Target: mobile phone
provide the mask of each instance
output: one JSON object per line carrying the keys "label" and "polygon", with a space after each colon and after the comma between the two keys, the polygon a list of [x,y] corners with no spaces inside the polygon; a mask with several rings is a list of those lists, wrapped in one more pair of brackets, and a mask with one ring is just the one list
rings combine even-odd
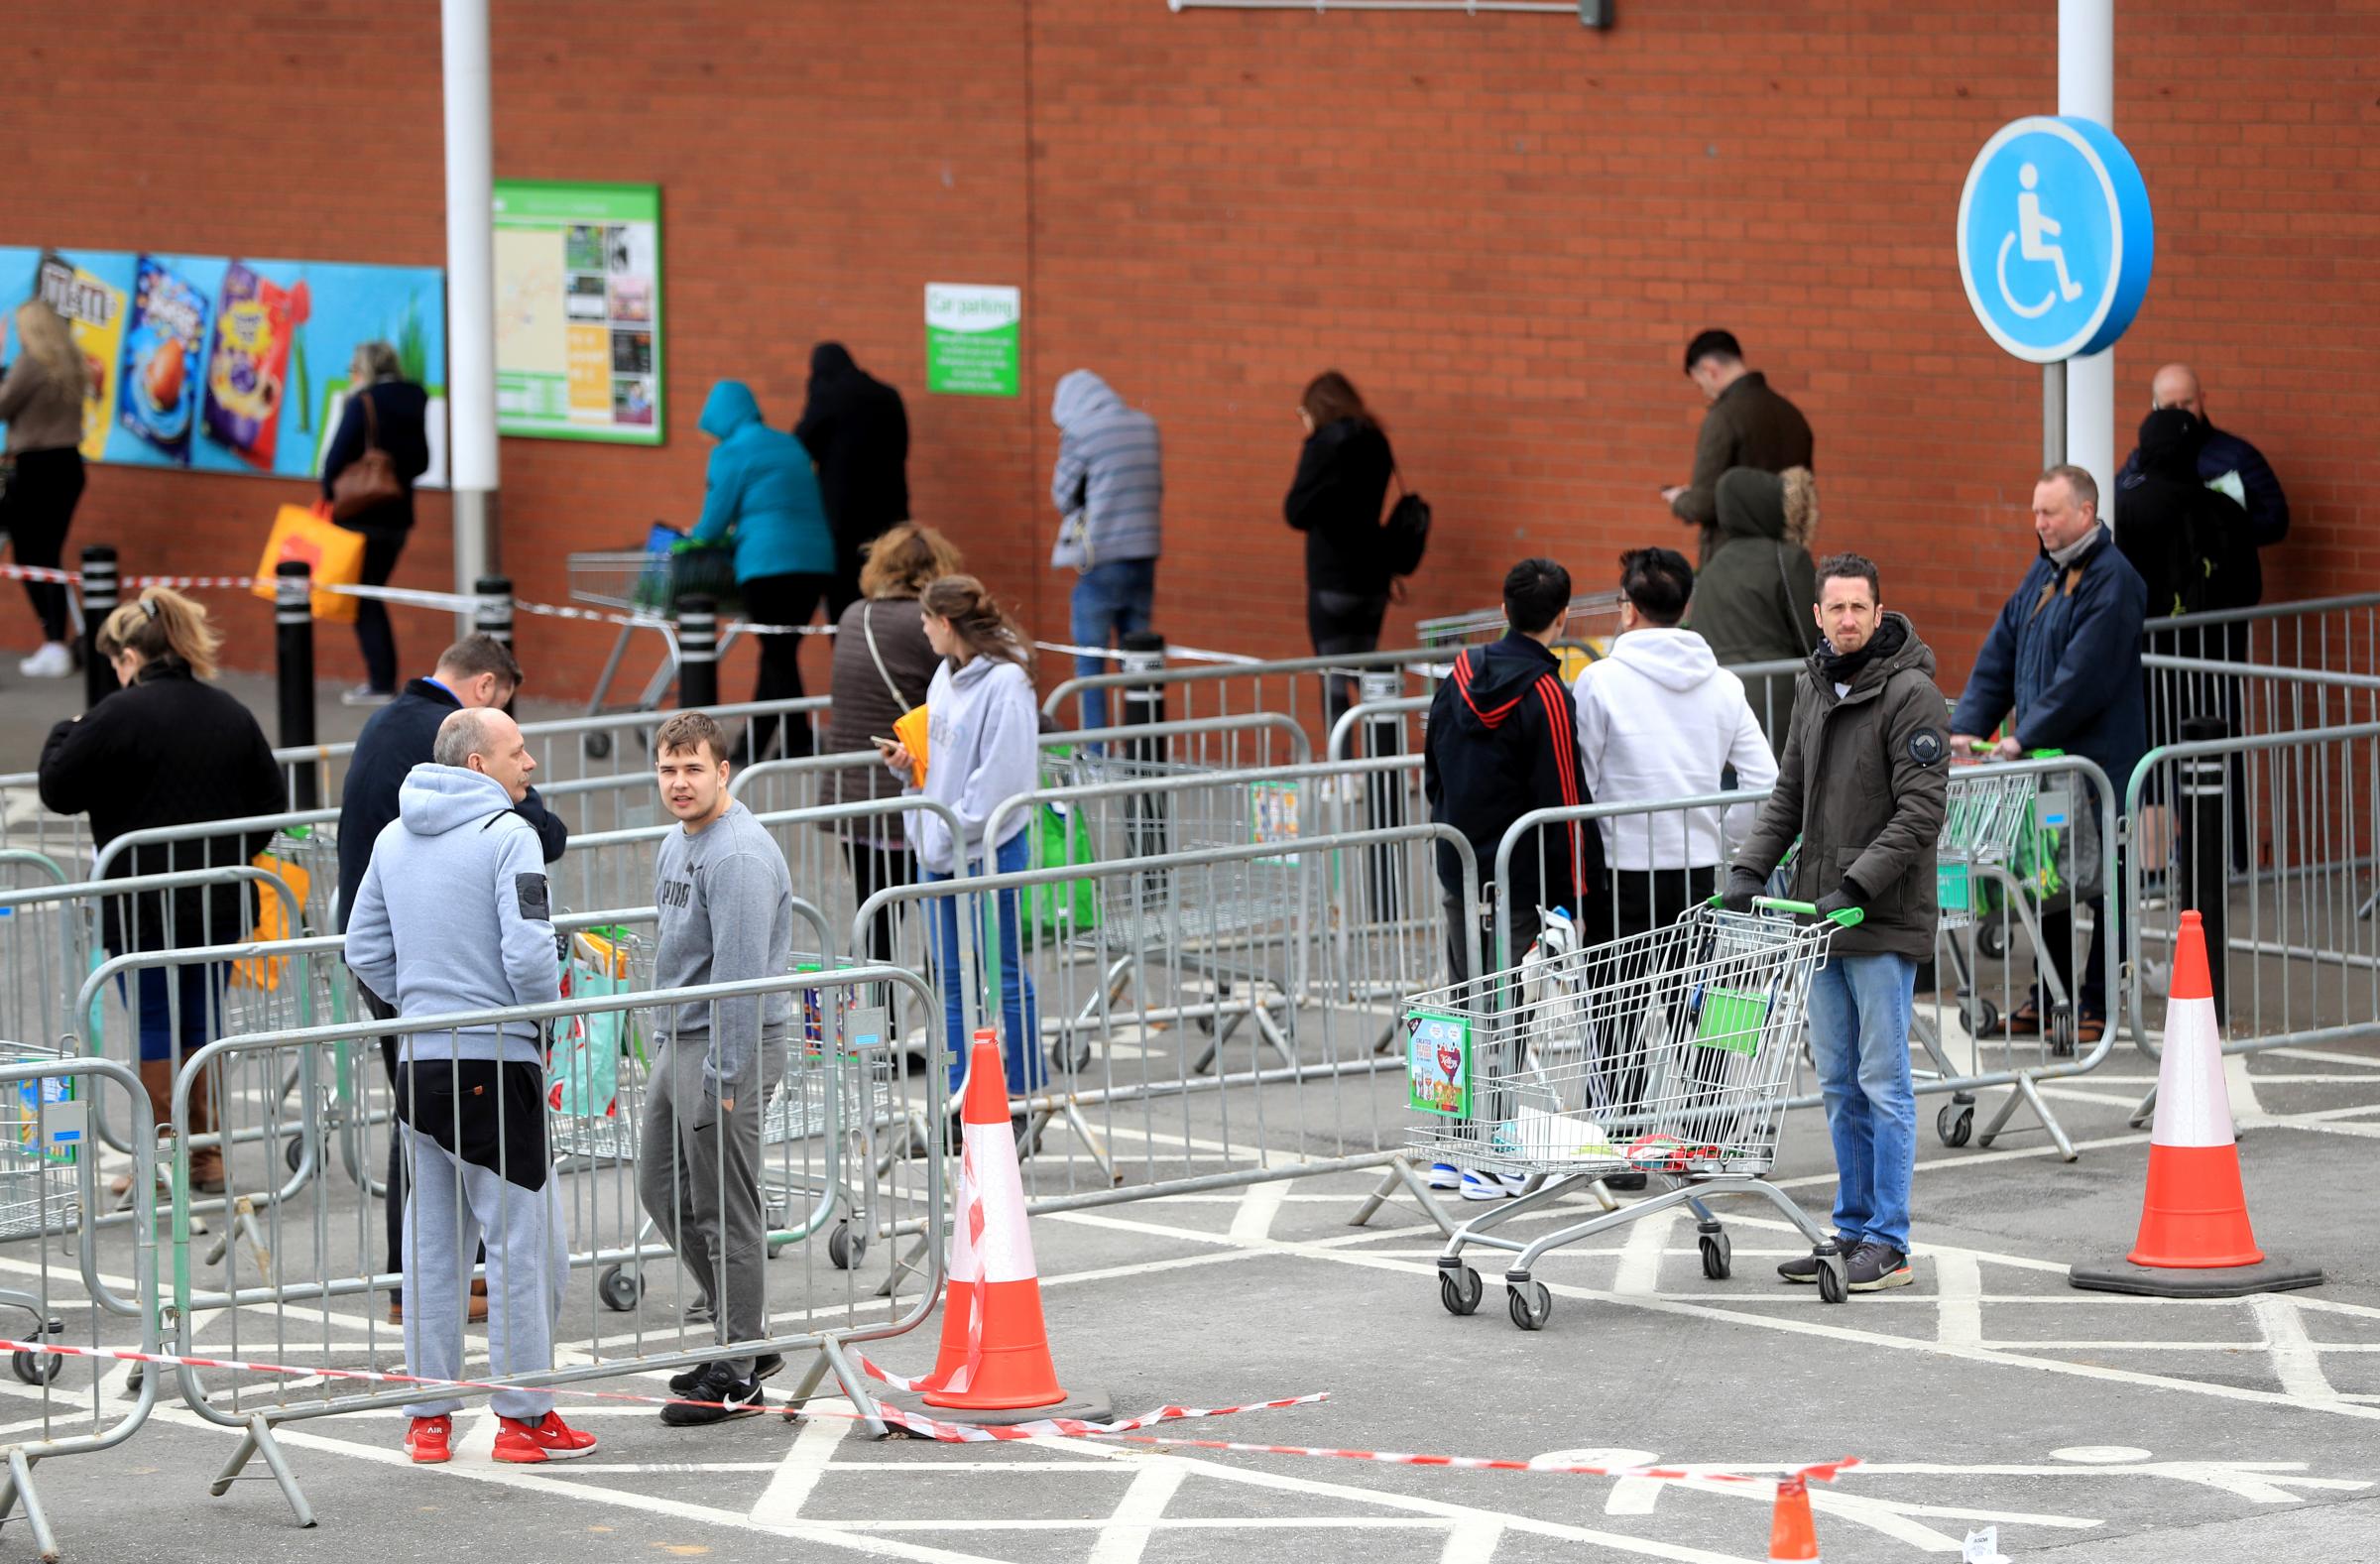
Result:
{"label": "mobile phone", "polygon": [[870,736],[870,742],[880,748],[888,750],[897,747],[897,740],[883,736]]}

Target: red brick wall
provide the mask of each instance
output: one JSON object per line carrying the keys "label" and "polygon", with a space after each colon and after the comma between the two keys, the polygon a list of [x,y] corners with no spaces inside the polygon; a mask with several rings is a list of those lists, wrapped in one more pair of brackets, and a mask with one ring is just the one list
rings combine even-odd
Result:
{"label": "red brick wall", "polygon": [[[1891,0],[1625,0],[1608,35],[1560,17],[1170,11],[1160,0],[973,0],[804,7],[688,0],[656,31],[651,10],[510,0],[495,7],[497,171],[506,177],[658,181],[664,188],[670,443],[657,451],[513,439],[503,445],[505,560],[525,597],[561,600],[563,553],[625,542],[698,505],[706,448],[692,421],[713,379],[746,377],[780,424],[797,411],[809,342],[836,335],[910,398],[917,513],[947,528],[1043,636],[1063,636],[1067,579],[1047,569],[1048,386],[1088,364],[1162,421],[1169,485],[1159,626],[1181,642],[1289,655],[1305,649],[1298,543],[1277,517],[1300,434],[1291,408],[1306,376],[1335,364],[1364,386],[1440,518],[1429,565],[1393,621],[1491,603],[1501,566],[1520,551],[1553,551],[1599,588],[1620,546],[1679,538],[1653,491],[1684,476],[1700,407],[1676,362],[1694,328],[1724,323],[1817,425],[1826,545],[1870,551],[1956,680],[2031,546],[2022,512],[2038,451],[2038,375],[1992,350],[1968,313],[1949,256],[1957,187],[1981,137],[2010,116],[2054,108],[2055,6]],[[2169,356],[2201,365],[2214,418],[2260,443],[2291,490],[2297,530],[2267,565],[2270,598],[2380,586],[2380,545],[2363,541],[2380,467],[2380,385],[2364,368],[2380,345],[2378,16],[2319,0],[2264,4],[2120,4],[2117,119],[2159,201],[2159,273],[2119,362],[2119,420],[2144,411],[2147,374]],[[437,263],[443,248],[437,43],[430,21],[348,0],[229,4],[202,38],[179,9],[129,0],[97,15],[22,19],[0,84],[12,124],[73,123],[15,166],[0,242]],[[74,538],[118,541],[133,569],[244,569],[285,487],[254,480],[95,468]],[[1025,395],[1017,403],[924,396],[919,296],[928,279],[1025,287]],[[603,637],[536,622],[522,637],[539,686],[584,688]],[[444,504],[429,501],[400,583],[445,586]],[[264,606],[241,603],[235,660],[267,656]],[[262,117],[290,136],[244,150],[228,129]],[[0,641],[27,641],[30,621],[17,600],[0,607]],[[404,614],[400,635],[424,652],[444,624]],[[352,650],[328,635],[325,663],[352,674]]]}

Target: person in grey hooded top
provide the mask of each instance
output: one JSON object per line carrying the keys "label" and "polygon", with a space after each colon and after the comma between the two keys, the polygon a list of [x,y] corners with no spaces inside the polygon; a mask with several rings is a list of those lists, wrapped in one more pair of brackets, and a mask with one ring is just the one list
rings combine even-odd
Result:
{"label": "person in grey hooded top", "polygon": [[[409,1374],[438,1381],[462,1377],[465,1292],[473,1248],[484,1232],[488,1270],[490,1374],[508,1376],[548,1372],[568,1269],[565,1228],[546,1146],[542,1026],[537,1021],[508,1019],[482,1025],[429,1029],[403,1037],[395,1106],[411,1166],[403,1251],[405,1336]],[[513,720],[492,707],[456,710],[440,724],[431,762],[414,768],[400,790],[400,817],[379,834],[349,921],[344,956],[359,980],[409,1018],[541,1006],[559,998],[558,967],[540,837],[515,809],[536,765]],[[562,1425],[545,1390],[505,1389],[490,1398],[500,1420],[495,1459],[531,1464],[587,1454],[595,1438]],[[458,1398],[433,1392],[412,1404],[407,1449],[416,1462],[444,1462]]]}
{"label": "person in grey hooded top", "polygon": [[[1081,572],[1073,590],[1071,635],[1077,647],[1105,649],[1126,635],[1149,630],[1161,534],[1162,464],[1158,427],[1151,416],[1131,408],[1094,372],[1078,369],[1060,378],[1053,395],[1052,418],[1062,434],[1050,492],[1063,521],[1052,556],[1052,567],[1072,567]],[[1107,691],[1095,688],[1083,695],[1082,724],[1086,729],[1106,726]],[[1077,654],[1078,674],[1115,671],[1103,657]]]}

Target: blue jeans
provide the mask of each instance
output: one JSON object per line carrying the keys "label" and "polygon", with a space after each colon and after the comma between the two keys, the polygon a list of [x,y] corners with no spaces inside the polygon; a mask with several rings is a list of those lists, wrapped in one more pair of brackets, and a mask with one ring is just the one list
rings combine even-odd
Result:
{"label": "blue jeans", "polygon": [[[173,1059],[178,1065],[213,1039],[224,1004],[230,963],[209,962],[172,967],[144,967],[115,975],[118,994],[132,1010],[139,1040],[139,1059],[149,1062]],[[128,976],[137,978],[137,998],[126,981]]]}
{"label": "blue jeans", "polygon": [[[1036,994],[1023,960],[1017,893],[1011,889],[996,896],[1006,1084],[1012,1097],[1045,1089],[1047,1070],[1039,1044]],[[959,896],[934,899],[929,923],[944,1008],[950,1088],[955,1097],[962,1087],[969,1055],[959,943]],[[1021,829],[996,850],[995,870],[1012,874],[1027,868],[1031,832]],[[985,965],[984,919],[979,913],[970,917],[972,948],[979,973]],[[949,882],[953,876],[927,869],[922,874],[923,883]],[[981,862],[970,862],[970,875],[982,873]]]}
{"label": "blue jeans", "polygon": [[1868,1238],[1907,1254],[1910,1200],[1915,1156],[1916,1113],[1909,1054],[1916,963],[1897,954],[1832,956],[1814,978],[1808,1002],[1810,1030],[1839,1176],[1834,1222],[1838,1234],[1852,1242]]}
{"label": "blue jeans", "polygon": [[[1155,558],[1114,560],[1094,565],[1079,576],[1071,598],[1071,638],[1077,646],[1106,648],[1120,641],[1122,636],[1150,629],[1156,566]],[[1108,689],[1095,687],[1082,693],[1082,727],[1087,730],[1108,726]],[[1080,676],[1117,671],[1119,666],[1107,659],[1077,655],[1076,671]]]}

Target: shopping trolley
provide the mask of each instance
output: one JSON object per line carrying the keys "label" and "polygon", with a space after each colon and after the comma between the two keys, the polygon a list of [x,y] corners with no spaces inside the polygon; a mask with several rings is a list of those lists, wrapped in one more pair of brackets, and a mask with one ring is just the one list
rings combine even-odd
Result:
{"label": "shopping trolley", "polygon": [[[647,548],[576,552],[565,557],[569,596],[580,605],[618,610],[625,615],[590,698],[587,715],[600,715],[609,710],[649,711],[656,708],[678,672],[679,651],[674,625],[677,604],[690,593],[710,596],[722,621],[738,606],[728,549],[686,545],[680,534],[656,521]],[[607,696],[635,635],[642,631],[658,635],[663,643],[662,659],[635,703],[623,708],[606,706]],[[598,757],[608,752],[608,744],[589,750]]]}
{"label": "shopping trolley", "polygon": [[[85,1142],[85,1105],[75,1100],[73,1078],[61,1075],[18,1082],[13,1088],[0,1089],[0,1243],[62,1236],[78,1232],[82,1212],[80,1150]],[[33,1317],[25,1339],[63,1334],[64,1322],[51,1317],[37,1294],[13,1287],[0,1289],[0,1308],[20,1309]],[[11,1372],[26,1384],[43,1385],[57,1379],[63,1368],[63,1356],[21,1349],[11,1353]],[[0,1042],[0,1065],[36,1064],[62,1058],[59,1050]]]}
{"label": "shopping trolley", "polygon": [[[1588,663],[1606,656],[1610,644],[1618,635],[1619,592],[1577,595],[1569,605],[1566,633],[1554,649],[1562,663],[1561,674],[1565,682],[1575,682]],[[1416,626],[1417,643],[1424,648],[1445,648],[1451,656],[1467,646],[1489,644],[1502,638],[1508,628],[1501,606],[1420,621]]]}
{"label": "shopping trolley", "polygon": [[[1530,1272],[1541,1255],[1682,1204],[1695,1213],[1704,1272],[1716,1281],[1731,1273],[1730,1240],[1704,1201],[1714,1193],[1757,1194],[1775,1206],[1817,1249],[1821,1297],[1834,1304],[1847,1296],[1846,1261],[1829,1234],[1764,1177],[1772,1167],[1802,1037],[1808,991],[1838,928],[1861,920],[1855,908],[1821,919],[1808,903],[1760,898],[1749,914],[1698,905],[1671,924],[1417,996],[1406,1015],[1410,1103],[1427,1116],[1409,1143],[1434,1160],[1486,1173],[1525,1176],[1537,1186],[1457,1228],[1438,1260],[1442,1304],[1455,1315],[1474,1313],[1483,1297],[1482,1277],[1462,1257],[1474,1245],[1514,1254],[1505,1275],[1509,1316],[1524,1331],[1544,1328],[1552,1295]],[[1628,1170],[1661,1175],[1667,1191],[1532,1240],[1507,1237],[1498,1228],[1577,1185]]]}

